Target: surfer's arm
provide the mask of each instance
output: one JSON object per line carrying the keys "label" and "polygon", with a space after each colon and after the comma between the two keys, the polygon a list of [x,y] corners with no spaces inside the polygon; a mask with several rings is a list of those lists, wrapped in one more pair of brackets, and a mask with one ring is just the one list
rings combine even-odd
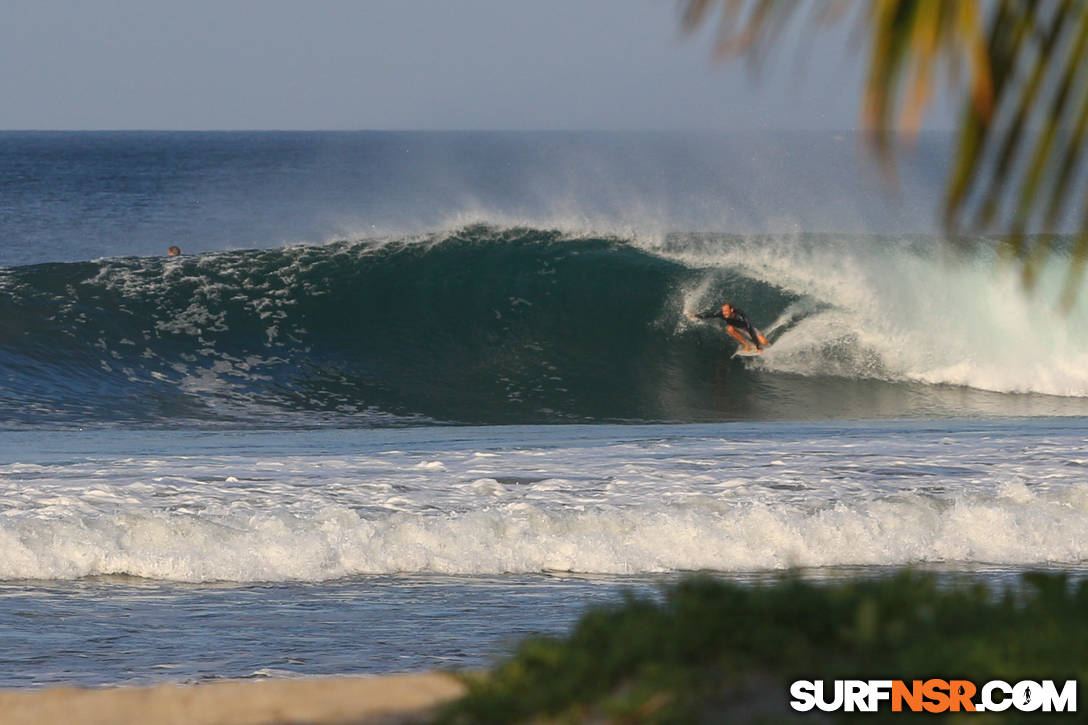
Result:
{"label": "surfer's arm", "polygon": [[699,313],[689,313],[689,316],[695,319],[707,319],[722,318],[723,316],[721,310],[716,310],[711,312]]}

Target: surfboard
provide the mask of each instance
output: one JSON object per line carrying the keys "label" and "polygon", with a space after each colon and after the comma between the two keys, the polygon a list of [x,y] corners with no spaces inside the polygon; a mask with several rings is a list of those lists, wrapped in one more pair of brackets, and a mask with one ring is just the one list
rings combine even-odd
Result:
{"label": "surfboard", "polygon": [[757,357],[761,355],[763,351],[758,349],[753,350],[749,351],[745,351],[743,348],[739,348],[736,352],[733,353],[732,358],[741,357]]}

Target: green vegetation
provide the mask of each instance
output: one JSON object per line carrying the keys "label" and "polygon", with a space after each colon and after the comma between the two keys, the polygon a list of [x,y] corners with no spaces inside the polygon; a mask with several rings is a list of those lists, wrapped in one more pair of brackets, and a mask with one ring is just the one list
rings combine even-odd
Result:
{"label": "green vegetation", "polygon": [[1088,4],[1082,0],[992,0],[986,3],[939,0],[842,0],[806,3],[780,0],[681,0],[684,27],[692,29],[716,22],[718,29],[715,53],[723,57],[743,54],[757,60],[783,49],[786,29],[804,7],[811,11],[812,24],[825,26],[853,18],[857,37],[865,41],[869,60],[862,100],[862,124],[890,171],[898,130],[913,135],[920,126],[924,110],[943,79],[945,90],[960,100],[963,108],[945,197],[944,222],[953,240],[962,230],[1003,235],[1007,252],[1021,261],[1025,281],[1031,286],[1052,246],[1052,234],[1074,225],[1078,230],[1071,252],[1063,304],[1071,305],[1088,259],[1088,206],[1083,203],[1088,114]]}
{"label": "green vegetation", "polygon": [[[583,722],[651,723],[831,721],[862,718],[867,722],[933,720],[935,716],[890,712],[887,702],[877,714],[794,713],[789,707],[789,683],[797,679],[968,679],[980,686],[990,680],[1088,680],[1088,582],[1071,585],[1064,575],[1027,574],[1018,588],[998,591],[972,580],[941,584],[933,577],[905,571],[893,578],[817,585],[793,577],[768,585],[744,586],[704,577],[690,578],[666,589],[661,601],[630,597],[620,605],[588,611],[567,638],[533,638],[522,643],[513,657],[486,675],[466,676],[470,693],[441,716],[440,723]],[[1064,721],[1081,715],[1009,712],[1000,713],[958,713],[948,719],[970,723]]]}

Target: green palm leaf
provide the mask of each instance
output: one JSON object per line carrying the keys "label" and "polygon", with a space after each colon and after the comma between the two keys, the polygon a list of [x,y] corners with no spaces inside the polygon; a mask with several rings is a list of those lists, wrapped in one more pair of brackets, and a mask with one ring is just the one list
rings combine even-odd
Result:
{"label": "green palm leaf", "polygon": [[1062,305],[1073,303],[1088,259],[1088,197],[1078,210],[1070,210],[1070,200],[1085,197],[1085,143],[1088,132],[1088,8],[1087,0],[995,0],[986,3],[954,0],[885,0],[800,3],[777,0],[683,0],[684,28],[717,23],[716,53],[730,56],[744,53],[757,62],[772,51],[784,28],[808,6],[817,24],[852,18],[867,44],[869,53],[861,120],[881,161],[891,171],[900,136],[916,134],[942,69],[947,72],[963,104],[954,157],[947,182],[943,214],[946,231],[953,240],[969,233],[1001,234],[1007,254],[1020,260],[1026,285],[1034,285],[1041,262],[1052,254],[1053,234],[1074,227],[1077,233],[1070,254]]}

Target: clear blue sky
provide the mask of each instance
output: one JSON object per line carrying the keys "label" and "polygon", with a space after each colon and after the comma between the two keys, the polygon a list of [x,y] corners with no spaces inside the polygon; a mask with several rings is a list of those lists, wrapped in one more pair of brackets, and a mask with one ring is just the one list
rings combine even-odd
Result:
{"label": "clear blue sky", "polygon": [[[679,7],[671,0],[207,0],[3,0],[4,22],[0,24],[0,129],[855,129],[864,50],[848,47],[846,28],[803,40],[800,32],[791,37],[784,58],[755,77],[743,62],[712,63],[710,31],[690,37],[679,32]],[[936,113],[929,124],[943,127],[947,114]]]}

